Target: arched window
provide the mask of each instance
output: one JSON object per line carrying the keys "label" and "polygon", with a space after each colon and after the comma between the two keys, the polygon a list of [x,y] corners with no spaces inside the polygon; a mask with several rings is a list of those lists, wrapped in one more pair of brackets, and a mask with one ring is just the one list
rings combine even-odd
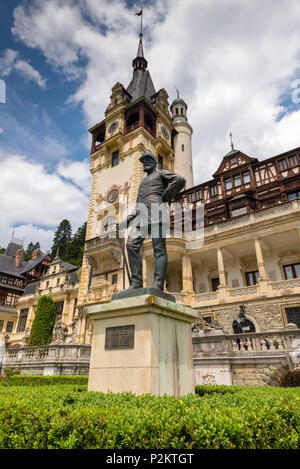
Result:
{"label": "arched window", "polygon": [[243,333],[247,333],[256,332],[256,329],[254,324],[250,319],[246,318],[242,319],[244,320],[236,321],[238,320],[233,321],[232,326],[233,330],[235,334]]}

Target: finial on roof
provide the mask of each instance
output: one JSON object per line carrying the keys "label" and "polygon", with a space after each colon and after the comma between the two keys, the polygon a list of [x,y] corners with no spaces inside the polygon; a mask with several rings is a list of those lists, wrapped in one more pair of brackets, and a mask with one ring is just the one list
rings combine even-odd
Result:
{"label": "finial on roof", "polygon": [[57,247],[57,249],[55,257],[58,258],[59,256],[59,247]]}
{"label": "finial on roof", "polygon": [[178,100],[180,98],[179,93],[179,91],[175,85],[175,87],[177,95]]}
{"label": "finial on roof", "polygon": [[141,18],[141,22],[140,37],[141,39],[143,36],[143,6],[142,6],[140,11],[134,14],[137,16],[140,16]]}
{"label": "finial on roof", "polygon": [[234,150],[234,146],[232,137],[232,133],[230,130],[230,134],[231,146],[232,150]]}

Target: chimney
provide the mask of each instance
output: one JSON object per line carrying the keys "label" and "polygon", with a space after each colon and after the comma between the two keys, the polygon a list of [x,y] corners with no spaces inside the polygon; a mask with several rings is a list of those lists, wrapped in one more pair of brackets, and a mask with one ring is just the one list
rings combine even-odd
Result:
{"label": "chimney", "polygon": [[15,252],[15,261],[16,267],[17,269],[21,266],[20,265],[22,254],[22,249],[20,249]]}
{"label": "chimney", "polygon": [[39,250],[36,250],[32,252],[32,260],[33,260],[41,256],[42,254],[43,253]]}

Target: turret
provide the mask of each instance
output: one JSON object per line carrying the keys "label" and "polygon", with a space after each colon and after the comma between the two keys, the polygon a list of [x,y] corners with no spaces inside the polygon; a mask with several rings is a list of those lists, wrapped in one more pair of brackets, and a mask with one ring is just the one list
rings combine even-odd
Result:
{"label": "turret", "polygon": [[175,130],[174,143],[175,162],[174,169],[175,172],[183,176],[186,180],[186,189],[194,186],[194,182],[192,160],[192,153],[191,138],[193,130],[191,126],[187,121],[187,105],[183,99],[179,97],[179,93],[177,91],[177,97],[172,103],[170,108],[172,116],[172,123]]}

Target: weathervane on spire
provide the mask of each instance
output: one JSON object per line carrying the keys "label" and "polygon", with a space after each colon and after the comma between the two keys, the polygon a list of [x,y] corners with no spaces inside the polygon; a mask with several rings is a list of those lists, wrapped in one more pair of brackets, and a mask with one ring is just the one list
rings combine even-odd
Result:
{"label": "weathervane on spire", "polygon": [[232,133],[230,130],[230,134],[231,146],[232,150],[234,150],[234,146],[232,137]]}
{"label": "weathervane on spire", "polygon": [[142,6],[140,11],[134,14],[137,16],[140,16],[141,18],[141,24],[140,37],[143,37],[143,6]]}

